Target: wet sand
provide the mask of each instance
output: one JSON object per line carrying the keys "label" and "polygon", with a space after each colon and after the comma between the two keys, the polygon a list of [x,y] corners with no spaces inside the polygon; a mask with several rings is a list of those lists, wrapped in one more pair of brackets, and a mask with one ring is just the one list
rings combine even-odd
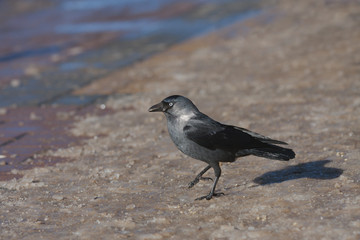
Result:
{"label": "wet sand", "polygon": [[107,109],[103,109],[93,104],[104,102],[109,93],[102,94],[108,85],[100,86],[94,94],[81,95],[77,90],[118,70],[165,50],[170,46],[190,38],[213,31],[242,19],[256,15],[261,9],[258,3],[250,0],[242,1],[231,0],[224,2],[181,0],[149,2],[145,0],[135,1],[120,1],[104,0],[100,2],[67,0],[61,1],[43,0],[39,1],[4,1],[0,3],[0,66],[0,181],[21,177],[21,174],[11,174],[12,169],[22,170],[40,166],[51,165],[65,159],[60,157],[53,159],[35,157],[45,151],[72,146],[82,139],[66,134],[72,123],[85,114],[108,114]]}
{"label": "wet sand", "polygon": [[[113,73],[79,90],[76,94],[82,95],[98,93],[112,95],[102,106],[112,110],[112,114],[85,116],[75,122],[70,132],[75,136],[88,137],[80,145],[43,153],[41,158],[64,157],[71,161],[51,166],[26,170],[14,170],[12,174],[23,174],[22,178],[0,183],[0,211],[1,237],[5,239],[203,239],[360,239],[360,227],[360,139],[360,40],[360,7],[357,1],[284,1],[267,3],[264,13],[208,35],[187,41],[148,59]],[[288,142],[298,155],[291,162],[279,162],[253,157],[240,158],[234,163],[222,165],[223,174],[217,189],[226,195],[209,201],[193,201],[196,197],[206,194],[211,186],[211,182],[201,182],[190,190],[186,186],[205,165],[200,162],[184,156],[173,146],[167,133],[164,116],[147,112],[148,107],[165,97],[174,93],[189,96],[203,112],[223,122],[244,127],[276,139]]]}

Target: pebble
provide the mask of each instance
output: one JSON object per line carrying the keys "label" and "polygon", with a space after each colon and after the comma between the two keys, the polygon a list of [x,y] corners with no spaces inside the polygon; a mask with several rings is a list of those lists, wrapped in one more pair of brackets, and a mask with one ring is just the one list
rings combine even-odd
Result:
{"label": "pebble", "polygon": [[220,228],[220,230],[225,231],[232,231],[236,228],[234,226],[230,225],[221,225]]}
{"label": "pebble", "polygon": [[36,113],[32,112],[31,111],[29,118],[31,120],[41,120],[41,117],[37,116]]}
{"label": "pebble", "polygon": [[77,55],[83,52],[83,48],[81,47],[74,47],[68,50],[68,54],[72,56]]}
{"label": "pebble", "polygon": [[12,81],[11,79],[10,85],[14,88],[16,88],[20,86],[20,80],[18,79],[13,79]]}
{"label": "pebble", "polygon": [[157,217],[159,218],[154,217],[150,222],[152,223],[161,224],[169,224],[170,222],[164,217]]}
{"label": "pebble", "polygon": [[8,165],[8,162],[4,161],[0,161],[0,166],[3,166]]}
{"label": "pebble", "polygon": [[7,113],[7,109],[5,108],[0,108],[0,115],[5,115]]}
{"label": "pebble", "polygon": [[131,219],[133,218],[128,218],[124,220],[119,220],[119,222],[118,223],[121,228],[126,229],[134,229],[136,226],[135,222]]}
{"label": "pebble", "polygon": [[338,152],[337,151],[336,156],[340,157],[344,157],[345,155],[345,153],[343,152]]}
{"label": "pebble", "polygon": [[52,196],[53,199],[59,201],[63,200],[64,198],[64,196],[56,194]]}
{"label": "pebble", "polygon": [[135,209],[136,205],[134,204],[129,204],[131,205],[127,205],[126,208],[128,210],[130,210]]}
{"label": "pebble", "polygon": [[163,239],[163,238],[160,234],[156,233],[154,234],[146,234],[140,235],[138,239],[141,240],[146,240],[159,239]]}
{"label": "pebble", "polygon": [[39,75],[39,69],[37,67],[33,66],[29,66],[25,68],[25,74],[29,76],[35,76]]}

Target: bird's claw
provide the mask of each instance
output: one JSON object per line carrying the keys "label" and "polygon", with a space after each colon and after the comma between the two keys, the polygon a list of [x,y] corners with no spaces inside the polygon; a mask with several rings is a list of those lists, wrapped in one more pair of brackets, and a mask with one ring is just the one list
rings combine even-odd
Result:
{"label": "bird's claw", "polygon": [[195,185],[201,180],[209,180],[213,181],[213,179],[209,177],[198,177],[200,178],[196,178],[188,184],[188,188],[191,188]]}
{"label": "bird's claw", "polygon": [[202,200],[204,199],[209,200],[213,198],[211,197],[218,197],[222,195],[226,195],[222,192],[216,193],[212,193],[210,192],[209,194],[195,199],[196,200]]}

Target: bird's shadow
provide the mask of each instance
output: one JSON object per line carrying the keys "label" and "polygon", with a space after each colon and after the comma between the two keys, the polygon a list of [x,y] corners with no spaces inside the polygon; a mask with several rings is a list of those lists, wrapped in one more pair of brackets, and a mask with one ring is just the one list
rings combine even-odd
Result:
{"label": "bird's shadow", "polygon": [[320,160],[304,163],[298,164],[294,166],[290,166],[283,169],[274,171],[268,172],[256,178],[252,181],[260,185],[265,185],[282,182],[295,179],[303,178],[322,179],[322,180],[329,179],[333,179],[339,177],[343,172],[343,170],[338,168],[325,167],[324,165],[332,161],[330,160]]}

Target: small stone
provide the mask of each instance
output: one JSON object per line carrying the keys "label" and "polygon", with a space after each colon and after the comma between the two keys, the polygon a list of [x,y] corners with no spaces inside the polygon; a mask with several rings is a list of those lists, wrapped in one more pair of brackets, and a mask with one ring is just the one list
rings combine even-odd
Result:
{"label": "small stone", "polygon": [[345,153],[343,152],[338,152],[337,151],[336,156],[340,157],[344,157],[345,155]]}
{"label": "small stone", "polygon": [[342,181],[347,181],[348,179],[346,176],[342,175],[338,178]]}
{"label": "small stone", "polygon": [[131,205],[127,205],[126,208],[128,210],[130,210],[135,209],[136,205],[134,204],[129,204]]}
{"label": "small stone", "polygon": [[20,80],[18,79],[13,79],[12,81],[11,79],[10,85],[14,88],[16,88],[20,86]]}
{"label": "small stone", "polygon": [[230,225],[221,225],[220,228],[220,230],[225,231],[233,231],[235,229],[234,226]]}
{"label": "small stone", "polygon": [[32,112],[31,111],[29,118],[31,120],[41,120],[41,117],[37,116],[36,113]]}
{"label": "small stone", "polygon": [[144,234],[139,236],[139,238],[140,240],[144,240],[159,239],[163,239],[163,238],[160,234],[156,233],[154,234]]}
{"label": "small stone", "polygon": [[59,201],[63,200],[64,198],[64,196],[56,194],[52,196],[53,199]]}
{"label": "small stone", "polygon": [[73,56],[76,55],[77,55],[83,52],[83,48],[81,47],[74,47],[70,49],[69,48],[68,54]]}
{"label": "small stone", "polygon": [[27,164],[31,165],[34,164],[34,160],[31,158],[30,158],[26,159],[26,160],[21,163],[23,164]]}
{"label": "small stone", "polygon": [[219,216],[215,216],[214,218],[209,219],[209,222],[216,222],[214,223],[219,222],[220,223],[225,221],[223,217]]}
{"label": "small stone", "polygon": [[39,69],[37,67],[33,66],[30,66],[25,69],[25,74],[29,76],[35,76],[39,75]]}
{"label": "small stone", "polygon": [[5,108],[0,108],[0,115],[5,115],[7,113],[7,109]]}
{"label": "small stone", "polygon": [[36,224],[45,224],[45,220],[41,219],[37,219],[36,222]]}
{"label": "small stone", "polygon": [[152,223],[161,224],[167,224],[170,222],[164,217],[157,217],[159,218],[154,217],[150,222]]}
{"label": "small stone", "polygon": [[8,165],[8,162],[4,161],[0,161],[0,166],[3,166]]}
{"label": "small stone", "polygon": [[133,218],[128,218],[124,220],[119,220],[118,223],[119,226],[124,229],[134,229],[136,226],[135,222],[131,219]]}

